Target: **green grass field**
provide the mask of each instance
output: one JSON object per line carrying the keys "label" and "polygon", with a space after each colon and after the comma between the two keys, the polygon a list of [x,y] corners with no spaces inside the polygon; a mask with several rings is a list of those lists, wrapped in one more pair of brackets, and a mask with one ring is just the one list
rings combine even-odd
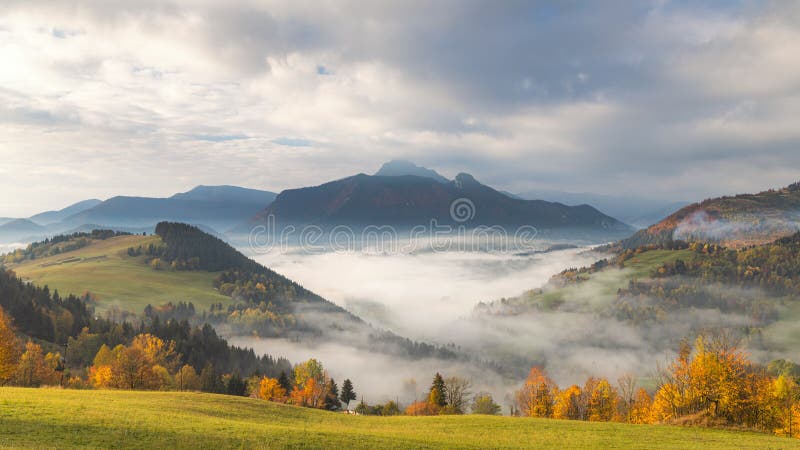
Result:
{"label": "green grass field", "polygon": [[0,447],[37,448],[50,447],[205,448],[490,448],[550,448],[569,449],[592,448],[630,448],[777,449],[800,448],[800,441],[756,433],[670,426],[580,422],[540,419],[482,416],[394,417],[353,416],[277,404],[245,398],[196,393],[110,391],[9,388],[0,388]]}
{"label": "green grass field", "polygon": [[46,285],[64,295],[71,293],[81,295],[88,291],[95,295],[98,301],[96,308],[101,313],[114,304],[125,310],[140,313],[147,304],[157,305],[169,302],[192,301],[198,309],[205,309],[212,303],[228,304],[231,299],[218,293],[211,284],[216,274],[203,271],[184,271],[154,270],[144,263],[143,257],[129,257],[126,252],[127,248],[151,243],[159,240],[159,236],[121,236],[94,242],[87,247],[53,256],[10,266],[21,277],[40,285]]}

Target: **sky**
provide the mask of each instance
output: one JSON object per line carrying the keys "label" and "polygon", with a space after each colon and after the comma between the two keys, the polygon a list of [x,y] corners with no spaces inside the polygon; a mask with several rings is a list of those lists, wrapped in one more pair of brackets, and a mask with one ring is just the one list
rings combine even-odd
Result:
{"label": "sky", "polygon": [[127,195],[167,196],[198,185],[231,184],[274,191],[317,184],[361,172],[372,173],[385,161],[402,157],[451,177],[463,171],[494,187],[514,192],[541,189],[686,200],[779,187],[800,179],[800,2],[652,2],[373,1],[70,1],[4,0],[0,17],[0,216],[25,216],[85,199]]}

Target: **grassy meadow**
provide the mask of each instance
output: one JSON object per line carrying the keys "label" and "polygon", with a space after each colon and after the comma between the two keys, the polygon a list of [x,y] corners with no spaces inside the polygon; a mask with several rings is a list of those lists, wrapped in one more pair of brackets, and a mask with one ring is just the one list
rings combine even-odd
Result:
{"label": "grassy meadow", "polygon": [[192,301],[198,309],[205,309],[212,303],[229,303],[231,299],[218,293],[212,286],[212,282],[217,273],[201,271],[175,271],[151,269],[144,261],[144,257],[129,257],[126,252],[129,247],[146,246],[161,239],[157,236],[122,236],[96,241],[85,248],[9,266],[21,277],[40,285],[48,285],[51,290],[57,289],[62,296],[70,293],[81,295],[89,290],[97,299],[96,310],[102,313],[116,303],[121,309],[140,313],[147,304],[157,305],[169,302]]}
{"label": "grassy meadow", "polygon": [[247,398],[197,393],[113,391],[109,390],[93,391],[16,388],[0,387],[0,447],[34,448],[49,447],[202,448],[410,448],[630,448],[777,449],[800,448],[800,441],[756,433],[698,428],[651,425],[635,425],[487,416],[381,417],[355,416],[296,407]]}

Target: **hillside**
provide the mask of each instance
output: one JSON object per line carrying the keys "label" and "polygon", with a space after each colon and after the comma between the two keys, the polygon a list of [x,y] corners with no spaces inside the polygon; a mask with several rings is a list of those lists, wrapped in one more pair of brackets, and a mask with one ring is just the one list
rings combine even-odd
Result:
{"label": "hillside", "polygon": [[782,189],[765,191],[757,194],[746,194],[710,199],[684,207],[661,221],[621,241],[622,248],[636,248],[643,245],[658,245],[680,240],[690,242],[698,241],[719,243],[731,247],[739,247],[770,242],[777,238],[788,235],[800,230],[800,222],[797,217],[800,212],[800,182]]}
{"label": "hillside", "polygon": [[[101,312],[145,314],[152,318],[188,320],[198,326],[209,323],[233,335],[315,340],[323,338],[355,347],[408,358],[437,357],[445,359],[468,358],[449,349],[407,339],[384,330],[373,328],[356,316],[281,275],[246,257],[225,242],[190,225],[164,222],[157,224],[155,236],[128,235],[96,239],[81,234],[76,237],[59,237],[48,243],[34,244],[5,256],[5,264],[19,276],[40,285],[47,285],[63,294],[73,293],[82,296],[89,291],[91,305]],[[192,303],[191,312],[179,311],[178,302]]]}
{"label": "hillside", "polygon": [[297,447],[310,448],[546,448],[698,448],[715,449],[798,448],[795,441],[763,434],[685,427],[580,422],[560,420],[483,416],[393,417],[354,416],[277,404],[246,398],[195,393],[67,390],[10,388],[0,388],[0,447],[60,447],[187,448]]}
{"label": "hillside", "polygon": [[130,258],[126,252],[128,248],[161,243],[159,236],[130,235],[115,237],[105,240],[94,240],[84,247],[8,266],[20,276],[39,285],[48,285],[64,294],[71,293],[78,295],[91,292],[96,310],[102,314],[114,305],[126,310],[139,313],[149,304],[156,305],[169,302],[192,301],[198,308],[207,308],[213,303],[230,304],[230,298],[219,294],[213,287],[213,280],[219,273],[203,271],[174,271],[156,270],[144,263],[143,258]]}
{"label": "hillside", "polygon": [[[431,226],[432,219],[441,225],[463,225],[467,227],[489,226],[514,227],[529,225],[544,230],[580,230],[605,236],[624,235],[631,231],[630,227],[586,205],[571,207],[539,200],[526,201],[510,197],[480,183],[468,174],[459,174],[453,181],[442,183],[432,178],[411,175],[395,176],[371,176],[361,174],[312,187],[284,191],[248,225],[238,227],[236,231],[246,233],[253,224],[263,224],[267,217],[273,216],[277,225],[301,225],[312,224],[328,227],[343,225],[358,227],[373,225],[389,225],[398,227]],[[472,202],[467,215],[456,221],[451,214],[451,206],[458,199],[467,199]]]}

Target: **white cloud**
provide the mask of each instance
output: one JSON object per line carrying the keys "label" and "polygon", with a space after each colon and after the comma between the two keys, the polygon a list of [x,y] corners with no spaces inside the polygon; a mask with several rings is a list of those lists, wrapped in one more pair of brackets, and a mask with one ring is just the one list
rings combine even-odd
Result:
{"label": "white cloud", "polygon": [[[800,109],[798,8],[785,3],[720,7],[673,5],[499,5],[480,2],[395,3],[241,2],[232,5],[209,1],[139,2],[78,1],[48,2],[10,1],[0,16],[0,150],[4,215],[26,215],[85,198],[120,194],[165,195],[199,184],[233,183],[276,190],[312,184],[376,168],[383,160],[407,156],[449,175],[465,170],[500,188],[523,190],[538,188],[615,193],[628,192],[632,183],[656,187],[662,197],[693,199],[719,193],[779,186],[794,180],[800,161],[796,148],[800,140],[793,121]],[[304,146],[286,146],[279,142],[304,142]],[[749,169],[744,179],[732,170]]]}

